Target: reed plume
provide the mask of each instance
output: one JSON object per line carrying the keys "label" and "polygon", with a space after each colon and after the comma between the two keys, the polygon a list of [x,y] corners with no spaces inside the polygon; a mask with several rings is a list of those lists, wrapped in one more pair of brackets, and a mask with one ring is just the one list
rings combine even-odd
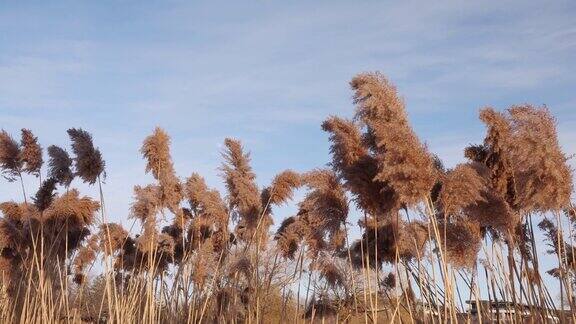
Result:
{"label": "reed plume", "polygon": [[66,151],[58,146],[53,145],[48,147],[49,162],[48,163],[48,177],[56,180],[59,184],[64,186],[69,187],[75,175],[74,174],[71,169],[72,164],[73,160],[71,159]]}
{"label": "reed plume", "polygon": [[[142,235],[136,238],[134,243],[137,250],[132,253],[123,253],[119,260],[127,259],[126,264],[120,263],[125,267],[132,267],[134,260],[140,259],[145,268],[152,264],[156,266],[158,273],[164,271],[170,262],[174,261],[175,252],[178,245],[178,252],[183,249],[181,240],[176,241],[180,236],[185,218],[184,210],[179,206],[183,196],[183,188],[175,172],[170,154],[170,138],[161,128],[156,127],[153,133],[144,139],[140,152],[147,161],[146,172],[151,172],[154,178],[158,181],[158,185],[148,185],[144,187],[134,186],[134,201],[131,207],[131,217],[141,220],[143,228]],[[166,206],[175,216],[173,225],[165,228],[165,230],[159,233],[157,228],[158,224],[157,213],[161,211]],[[172,226],[177,231],[172,231]],[[175,237],[168,234],[177,235]],[[178,257],[182,257],[179,252]]]}
{"label": "reed plume", "polygon": [[564,271],[576,271],[576,256],[574,255],[576,252],[576,247],[572,246],[564,241],[563,234],[554,223],[547,218],[545,218],[539,222],[538,226],[544,233],[547,241],[550,248],[547,252],[550,254],[556,254],[562,262],[560,266],[565,266]]}
{"label": "reed plume", "polygon": [[170,138],[163,129],[156,127],[153,134],[147,137],[144,141],[140,151],[147,161],[146,172],[151,172],[155,179],[160,181],[160,179],[165,177],[167,173],[174,173],[173,164],[170,155]]}
{"label": "reed plume", "polygon": [[333,288],[338,287],[346,287],[346,281],[344,271],[337,266],[334,260],[331,260],[324,258],[313,264],[314,268],[320,272],[321,277],[325,279],[328,285]]}
{"label": "reed plume", "polygon": [[329,317],[337,315],[337,307],[333,301],[326,297],[322,297],[318,299],[314,298],[307,306],[304,316],[304,318],[308,319],[313,318],[319,318],[323,319]]}
{"label": "reed plume", "polygon": [[[354,242],[350,248],[352,265],[357,268],[367,267],[374,268],[379,268],[385,262],[393,265],[396,261],[397,252],[399,257],[407,260],[418,259],[423,256],[422,249],[425,245],[428,239],[428,232],[425,224],[415,221],[407,224],[403,220],[399,220],[398,223],[385,219],[367,218],[367,221],[360,221],[359,223],[364,229],[362,237]],[[348,257],[348,254],[342,253],[341,257]]]}
{"label": "reed plume", "polygon": [[357,204],[361,208],[371,215],[384,215],[390,212],[397,205],[394,199],[394,191],[384,182],[375,179],[378,172],[378,163],[375,157],[371,155],[359,128],[354,122],[336,117],[331,117],[322,123],[322,130],[330,133],[329,139],[332,144],[330,150],[332,154],[332,160],[331,165],[343,181],[345,188],[353,193]]}
{"label": "reed plume", "polygon": [[161,204],[160,199],[160,188],[155,185],[149,185],[142,187],[138,185],[134,187],[134,201],[131,206],[131,210],[130,217],[135,218],[139,220],[144,224],[148,219],[155,218]]}
{"label": "reed plume", "polygon": [[45,211],[44,215],[45,219],[52,220],[68,221],[72,225],[83,226],[87,226],[92,224],[95,218],[95,214],[100,209],[100,204],[87,196],[81,197],[79,191],[75,189],[73,189],[54,199],[50,206]]}
{"label": "reed plume", "polygon": [[39,145],[37,137],[35,137],[31,131],[27,129],[21,129],[21,150],[19,159],[20,159],[23,165],[22,171],[38,176],[40,175],[40,170],[43,163],[42,150],[41,146]]}
{"label": "reed plume", "polygon": [[99,150],[100,149],[95,148],[93,143],[92,136],[87,132],[79,128],[72,128],[67,131],[71,141],[72,141],[72,149],[75,155],[74,159],[75,165],[76,175],[80,177],[85,182],[92,184],[96,183],[100,175],[104,174],[105,163]]}
{"label": "reed plume", "polygon": [[54,191],[56,188],[57,180],[54,178],[49,178],[44,181],[39,189],[33,198],[33,201],[36,207],[39,211],[43,211],[47,209],[51,204],[53,200],[56,195]]}
{"label": "reed plume", "polygon": [[[188,200],[193,211],[196,216],[193,220],[189,235],[192,238],[197,238],[192,242],[196,246],[198,239],[205,239],[209,236],[213,236],[213,243],[216,251],[221,251],[227,246],[229,234],[228,230],[229,216],[227,208],[218,191],[213,189],[209,189],[204,180],[200,175],[193,173],[187,180],[185,186],[185,190]],[[205,235],[201,234],[205,231]]]}
{"label": "reed plume", "polygon": [[491,108],[483,108],[480,113],[480,118],[489,128],[483,145],[468,147],[465,152],[467,157],[483,164],[488,168],[490,174],[489,189],[484,194],[487,203],[480,203],[479,207],[469,211],[477,216],[482,224],[492,219],[495,226],[509,229],[518,226],[520,215],[532,212],[558,211],[569,205],[571,193],[573,189],[571,168],[566,163],[567,159],[559,146],[556,133],[555,121],[546,108],[538,108],[529,105],[513,106],[504,113],[498,112]]}
{"label": "reed plume", "polygon": [[487,147],[483,145],[469,145],[469,146],[465,148],[464,153],[465,157],[474,162],[481,163],[485,163],[487,159],[489,153]]}
{"label": "reed plume", "polygon": [[262,191],[262,203],[264,207],[266,204],[275,205],[280,205],[287,202],[288,200],[292,199],[293,190],[301,186],[301,179],[299,174],[291,170],[286,170],[276,175],[272,182],[270,186],[266,188]]}
{"label": "reed plume", "polygon": [[[303,182],[302,176],[291,170],[285,170],[274,177],[270,186],[263,189],[261,193],[262,214],[262,218],[260,226],[264,226],[263,229],[268,229],[273,222],[272,219],[272,205],[278,206],[285,203],[292,198],[294,190],[302,186]],[[264,237],[260,239],[266,244],[267,237]],[[289,251],[286,255],[290,255]],[[289,243],[293,246],[295,244]]]}
{"label": "reed plume", "polygon": [[4,216],[4,217],[0,219],[0,256],[5,258],[5,261],[14,260],[14,264],[10,262],[5,263],[3,268],[7,270],[14,266],[17,266],[19,255],[22,252],[26,250],[27,234],[24,230],[24,224],[30,219],[34,211],[31,207],[25,204],[20,204],[12,202],[4,202],[0,204],[0,210]]}
{"label": "reed plume", "polygon": [[175,214],[179,212],[179,205],[183,197],[182,186],[178,178],[175,173],[170,152],[170,138],[163,129],[156,127],[153,134],[147,137],[144,141],[140,151],[147,161],[146,172],[151,172],[155,179],[159,181],[161,193],[161,202]]}
{"label": "reed plume", "polygon": [[398,252],[400,257],[404,260],[420,259],[424,256],[425,246],[430,236],[428,231],[428,227],[426,223],[419,221],[411,221],[403,225],[398,242]]}
{"label": "reed plume", "polygon": [[383,286],[386,290],[390,290],[396,287],[396,277],[394,273],[392,272],[390,272],[384,277],[383,282]]}
{"label": "reed plume", "polygon": [[283,220],[276,233],[274,238],[277,242],[277,248],[280,252],[283,257],[293,260],[298,249],[304,233],[303,229],[301,224],[296,217],[292,216]]}
{"label": "reed plume", "polygon": [[216,273],[212,273],[211,271],[216,268],[216,261],[213,255],[213,248],[209,240],[202,243],[197,250],[196,255],[193,261],[193,266],[192,279],[196,286],[200,288],[204,287],[207,280],[211,274],[216,275]]}
{"label": "reed plume", "polygon": [[[168,262],[171,262],[174,254],[175,244],[173,237],[164,233],[160,233],[158,236],[157,247],[156,245],[156,250],[160,257],[161,262],[159,268],[164,270],[166,267]],[[162,265],[162,263],[166,264],[166,265]]]}
{"label": "reed plume", "polygon": [[511,148],[513,153],[514,167],[514,174],[516,181],[517,203],[523,210],[540,212],[553,211],[559,211],[569,206],[571,194],[573,190],[573,172],[567,163],[568,159],[562,151],[558,142],[555,121],[546,107],[539,108],[528,105],[514,106],[508,109],[511,127],[513,131],[511,138]]}
{"label": "reed plume", "polygon": [[348,203],[346,195],[335,173],[325,169],[319,169],[308,172],[302,176],[302,181],[309,190],[304,199],[299,205],[298,216],[286,218],[281,224],[275,236],[277,247],[283,257],[293,259],[295,254],[302,241],[306,244],[310,257],[315,258],[323,251],[339,252],[344,246],[343,228],[348,215]]}
{"label": "reed plume", "polygon": [[481,246],[481,234],[479,224],[475,222],[466,220],[456,220],[440,224],[439,230],[441,237],[441,241],[444,246],[440,247],[441,249],[445,249],[446,256],[446,261],[457,268],[462,268],[473,269],[476,263],[478,254]]}
{"label": "reed plume", "polygon": [[362,121],[367,128],[367,134],[370,138],[378,161],[378,173],[375,178],[386,183],[394,189],[399,203],[411,206],[421,201],[430,191],[435,181],[435,175],[433,161],[425,146],[421,144],[408,122],[403,101],[399,98],[395,87],[380,73],[363,73],[353,78],[350,84],[355,93],[354,101],[357,105],[356,118]]}
{"label": "reed plume", "polygon": [[36,209],[32,206],[22,203],[18,203],[12,201],[0,203],[0,211],[2,211],[4,218],[16,222],[23,222],[27,220],[36,214]]}
{"label": "reed plume", "polygon": [[514,132],[510,120],[506,115],[489,107],[480,110],[480,119],[487,125],[487,133],[483,144],[469,146],[465,151],[465,156],[477,163],[472,165],[480,176],[486,180],[486,189],[482,194],[485,201],[479,201],[476,206],[468,206],[466,212],[484,227],[497,230],[498,235],[505,235],[509,244],[514,244],[513,234],[521,219],[518,213],[516,178],[514,174],[514,154],[511,148],[511,138]]}
{"label": "reed plume", "polygon": [[0,133],[0,167],[5,178],[9,181],[14,181],[20,174],[22,167],[22,161],[20,158],[21,150],[19,144],[3,129]]}
{"label": "reed plume", "polygon": [[192,210],[201,217],[206,218],[219,225],[220,226],[226,226],[228,223],[228,210],[218,191],[213,189],[209,189],[204,180],[199,174],[193,173],[187,180],[185,186],[185,191]]}
{"label": "reed plume", "polygon": [[98,237],[94,235],[88,239],[87,243],[79,248],[76,256],[73,262],[73,268],[74,274],[73,281],[80,285],[86,283],[86,276],[85,272],[87,267],[93,263],[96,259],[98,248]]}
{"label": "reed plume", "polygon": [[254,269],[252,263],[249,258],[245,256],[241,256],[236,260],[232,262],[231,267],[231,274],[230,272],[231,277],[233,277],[238,274],[239,274],[243,275],[246,280],[251,280]]}
{"label": "reed plume", "polygon": [[[255,176],[250,165],[250,157],[248,153],[244,153],[240,141],[234,139],[226,138],[225,143],[226,149],[223,154],[225,161],[221,168],[222,174],[228,190],[228,197],[230,208],[236,212],[239,218],[239,225],[249,233],[253,233],[258,226],[259,233],[266,233],[272,222],[271,218],[263,219],[260,222],[260,218],[262,207],[260,193],[255,182]],[[251,234],[247,235],[242,236],[250,238]]]}
{"label": "reed plume", "polygon": [[[347,218],[349,209],[347,197],[335,173],[329,170],[323,169],[309,171],[303,177],[303,182],[310,190],[304,199],[299,205],[298,221],[300,222],[304,235],[304,239],[309,248],[310,255],[316,255],[321,251],[326,249],[329,245],[327,240],[333,238],[338,237],[337,233],[341,231]],[[341,245],[335,244],[334,247],[340,249]]]}
{"label": "reed plume", "polygon": [[99,239],[99,250],[104,252],[105,255],[111,255],[123,249],[129,237],[129,233],[118,223],[107,223],[99,226],[98,241]]}
{"label": "reed plume", "polygon": [[485,200],[482,193],[486,190],[484,180],[470,164],[460,164],[452,170],[448,172],[442,184],[442,187],[439,198],[443,208],[444,213],[448,215],[455,215],[461,212],[464,208],[475,205]]}
{"label": "reed plume", "polygon": [[491,187],[499,196],[503,197],[510,206],[514,208],[516,197],[514,178],[511,162],[509,141],[511,136],[511,129],[510,124],[505,115],[490,108],[485,108],[480,111],[480,118],[487,126],[487,134],[484,143],[487,153],[484,161],[482,161],[488,168],[491,172],[490,178],[491,182]]}
{"label": "reed plume", "polygon": [[464,210],[464,213],[471,219],[479,223],[481,227],[490,228],[498,231],[502,235],[504,235],[510,231],[514,231],[514,228],[521,222],[520,215],[512,210],[508,204],[503,198],[488,190],[482,192],[482,200],[477,201],[476,204],[467,206]]}
{"label": "reed plume", "polygon": [[572,311],[575,300],[574,295],[576,292],[576,246],[565,242],[562,229],[560,229],[545,217],[537,226],[543,231],[550,249],[546,252],[549,254],[555,254],[558,259],[558,266],[547,271],[546,271],[549,275],[558,279],[560,283],[560,297],[561,307],[564,308],[564,298],[566,298],[566,305],[567,303]]}

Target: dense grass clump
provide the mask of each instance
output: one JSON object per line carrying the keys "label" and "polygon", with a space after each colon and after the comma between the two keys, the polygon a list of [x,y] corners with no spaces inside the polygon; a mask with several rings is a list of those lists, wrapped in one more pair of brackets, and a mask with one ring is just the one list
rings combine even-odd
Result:
{"label": "dense grass clump", "polygon": [[[20,143],[4,130],[0,132],[0,169],[6,181],[21,183],[23,201],[0,202],[0,269],[1,277],[0,316],[3,322],[209,323],[214,322],[378,322],[541,321],[555,317],[562,321],[576,321],[576,251],[573,245],[576,213],[571,203],[573,173],[558,143],[554,119],[546,107],[514,106],[502,112],[486,107],[479,113],[488,130],[482,143],[464,148],[467,161],[447,170],[416,135],[408,120],[405,105],[393,84],[380,73],[362,73],[350,81],[356,107],[354,119],[331,116],[321,124],[328,135],[332,160],[328,167],[298,173],[290,169],[280,172],[267,186],[259,187],[249,153],[238,139],[226,138],[219,170],[227,192],[212,189],[198,173],[180,178],[172,161],[169,135],[160,127],[144,140],[140,151],[153,183],[135,184],[129,216],[136,225],[129,229],[108,221],[104,201],[105,162],[91,135],[83,129],[68,129],[73,157],[60,146],[47,146],[48,159],[44,169],[43,148],[30,130],[23,128]],[[535,233],[543,233],[550,254],[557,256],[557,267],[542,270]],[[297,204],[297,213],[274,225],[274,210],[287,203]],[[84,196],[74,186],[76,180],[98,187],[99,197]],[[542,283],[545,275],[560,282],[559,298]],[[25,188],[23,177],[38,177],[38,188]],[[490,312],[489,303],[504,302],[506,312]],[[466,299],[480,311],[475,313],[463,304]],[[296,189],[303,194],[301,201],[294,201]],[[354,223],[358,223],[359,235],[352,235]]]}

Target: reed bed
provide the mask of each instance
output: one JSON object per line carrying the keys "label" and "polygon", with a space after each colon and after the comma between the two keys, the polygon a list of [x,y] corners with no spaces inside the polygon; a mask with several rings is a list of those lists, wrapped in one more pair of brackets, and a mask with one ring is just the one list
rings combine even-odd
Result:
{"label": "reed bed", "polygon": [[[184,179],[175,172],[170,150],[170,136],[158,127],[143,142],[140,152],[155,182],[135,185],[129,218],[138,225],[130,230],[108,220],[104,200],[105,162],[91,135],[83,129],[68,129],[72,150],[52,145],[47,148],[47,162],[37,138],[29,129],[22,129],[20,142],[5,131],[0,132],[0,167],[5,180],[22,188],[22,198],[0,203],[0,256],[1,286],[0,315],[2,322],[37,323],[61,322],[82,323],[227,323],[344,322],[349,323],[576,322],[576,254],[573,246],[576,212],[571,203],[573,173],[558,143],[555,122],[547,108],[521,104],[500,112],[488,107],[480,110],[480,119],[486,126],[486,136],[480,144],[468,146],[463,153],[468,161],[449,169],[424,145],[410,126],[403,100],[392,83],[380,73],[365,73],[355,76],[350,83],[356,108],[353,120],[331,115],[321,124],[330,141],[331,162],[328,166],[301,173],[288,169],[278,174],[267,187],[259,187],[250,162],[250,155],[238,139],[226,138],[219,170],[227,190],[224,194],[210,187],[197,172]],[[299,212],[274,226],[274,210],[288,203],[297,204]],[[72,185],[79,181],[98,187],[98,197],[84,196]],[[554,269],[544,269],[540,262],[544,248],[558,259]],[[38,178],[38,188],[25,188],[24,176]],[[560,291],[550,291],[543,281],[558,280]],[[504,311],[494,312],[485,302],[504,304]],[[293,201],[295,189],[305,193],[301,201]],[[534,239],[544,234],[545,242]]]}

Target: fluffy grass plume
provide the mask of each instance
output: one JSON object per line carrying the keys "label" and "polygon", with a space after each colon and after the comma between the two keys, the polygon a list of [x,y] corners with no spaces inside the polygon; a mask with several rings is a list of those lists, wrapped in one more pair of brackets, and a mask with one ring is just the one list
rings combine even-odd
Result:
{"label": "fluffy grass plume", "polygon": [[403,100],[398,96],[396,88],[381,73],[362,73],[353,78],[350,84],[354,92],[354,101],[357,105],[356,118],[361,121],[368,129],[367,137],[373,149],[377,152],[378,172],[376,179],[385,182],[393,188],[400,203],[408,205],[413,205],[423,200],[433,186],[435,179],[433,160],[425,146],[421,144],[408,122]]}
{"label": "fluffy grass plume", "polygon": [[161,201],[166,207],[170,208],[172,212],[177,212],[179,204],[183,197],[182,186],[175,173],[172,160],[170,153],[170,138],[163,129],[157,127],[152,134],[145,139],[140,150],[143,156],[147,161],[146,172],[151,172],[155,179],[159,182],[161,194]]}
{"label": "fluffy grass plume", "polygon": [[0,133],[0,167],[4,175],[9,181],[13,181],[20,173],[22,166],[22,161],[20,158],[21,150],[18,142],[13,139],[4,129]]}
{"label": "fluffy grass plume", "polygon": [[68,153],[64,149],[54,145],[48,147],[48,153],[49,157],[48,166],[48,177],[55,179],[59,184],[68,187],[71,183],[74,177],[74,174],[71,168],[73,161],[70,157]]}
{"label": "fluffy grass plume", "polygon": [[34,175],[39,176],[40,174],[40,170],[43,164],[42,149],[38,142],[38,140],[29,129],[21,129],[21,146],[20,159],[23,164],[23,171]]}
{"label": "fluffy grass plume", "polygon": [[87,132],[79,128],[72,128],[67,131],[71,141],[72,141],[72,150],[75,155],[74,159],[75,165],[76,175],[80,177],[84,181],[90,184],[95,184],[100,175],[104,174],[105,163],[99,150],[100,149],[95,148],[93,143],[92,136]]}
{"label": "fluffy grass plume", "polygon": [[244,153],[240,141],[229,138],[224,141],[225,149],[223,153],[224,163],[221,168],[223,178],[224,178],[228,192],[228,199],[230,207],[236,212],[241,221],[243,226],[251,233],[257,229],[266,232],[272,221],[268,219],[260,223],[260,218],[262,210],[261,197],[258,187],[255,181],[256,177],[250,165],[250,154]]}

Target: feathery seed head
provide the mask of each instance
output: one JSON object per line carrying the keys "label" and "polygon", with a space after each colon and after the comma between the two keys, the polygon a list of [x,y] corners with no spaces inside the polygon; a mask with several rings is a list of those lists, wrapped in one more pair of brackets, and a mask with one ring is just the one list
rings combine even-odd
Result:
{"label": "feathery seed head", "polygon": [[[238,140],[227,138],[225,142],[226,149],[223,154],[225,161],[221,168],[226,184],[228,191],[228,198],[230,206],[239,216],[243,223],[249,231],[255,230],[258,225],[262,207],[260,193],[255,182],[255,176],[250,165],[250,157],[248,153],[243,153],[242,145]],[[259,230],[266,232],[268,229],[267,224],[261,224]]]}
{"label": "feathery seed head", "polygon": [[79,192],[75,188],[60,196],[55,198],[48,208],[44,212],[45,219],[57,221],[67,221],[72,226],[84,227],[92,224],[94,220],[96,212],[101,208],[99,203],[86,196],[82,197],[79,197]]}
{"label": "feathery seed head", "polygon": [[23,164],[23,171],[38,176],[40,175],[40,170],[43,163],[42,152],[42,147],[38,144],[38,140],[29,129],[21,129],[21,145],[22,149],[19,157]]}
{"label": "feathery seed head", "polygon": [[7,180],[12,181],[18,176],[22,168],[22,161],[20,157],[21,150],[19,144],[4,130],[0,130],[0,168],[4,174]]}
{"label": "feathery seed head", "polygon": [[79,128],[72,128],[67,131],[71,141],[72,141],[72,149],[75,155],[74,159],[75,165],[76,173],[85,183],[94,184],[98,178],[102,173],[105,177],[104,167],[105,169],[105,163],[99,150],[100,149],[95,148],[93,143],[92,136],[87,132]]}
{"label": "feathery seed head", "polygon": [[286,170],[275,176],[270,186],[263,190],[262,196],[263,196],[262,202],[264,206],[267,204],[274,205],[279,205],[286,202],[292,198],[293,190],[294,190],[301,186],[301,179],[299,174],[291,170]]}
{"label": "feathery seed head", "polygon": [[74,175],[71,169],[72,164],[73,160],[69,156],[66,150],[54,145],[48,147],[49,162],[48,163],[48,177],[56,179],[59,184],[68,187],[71,183],[74,177]]}
{"label": "feathery seed head", "polygon": [[39,211],[44,211],[49,207],[53,200],[56,194],[53,192],[56,188],[57,180],[54,178],[49,178],[44,181],[39,189],[33,198],[34,203],[36,207]]}
{"label": "feathery seed head", "polygon": [[445,214],[450,215],[455,215],[461,212],[465,208],[485,200],[481,193],[486,190],[484,180],[470,164],[460,164],[452,170],[448,172],[443,183],[439,198]]}
{"label": "feathery seed head", "polygon": [[433,161],[425,146],[421,144],[408,122],[403,101],[399,98],[395,87],[380,73],[365,73],[357,76],[351,81],[351,87],[355,92],[354,101],[357,105],[356,117],[367,127],[367,136],[372,144],[378,163],[378,172],[374,178],[385,183],[393,189],[400,203],[410,206],[418,203],[428,194],[435,182],[435,175]]}

